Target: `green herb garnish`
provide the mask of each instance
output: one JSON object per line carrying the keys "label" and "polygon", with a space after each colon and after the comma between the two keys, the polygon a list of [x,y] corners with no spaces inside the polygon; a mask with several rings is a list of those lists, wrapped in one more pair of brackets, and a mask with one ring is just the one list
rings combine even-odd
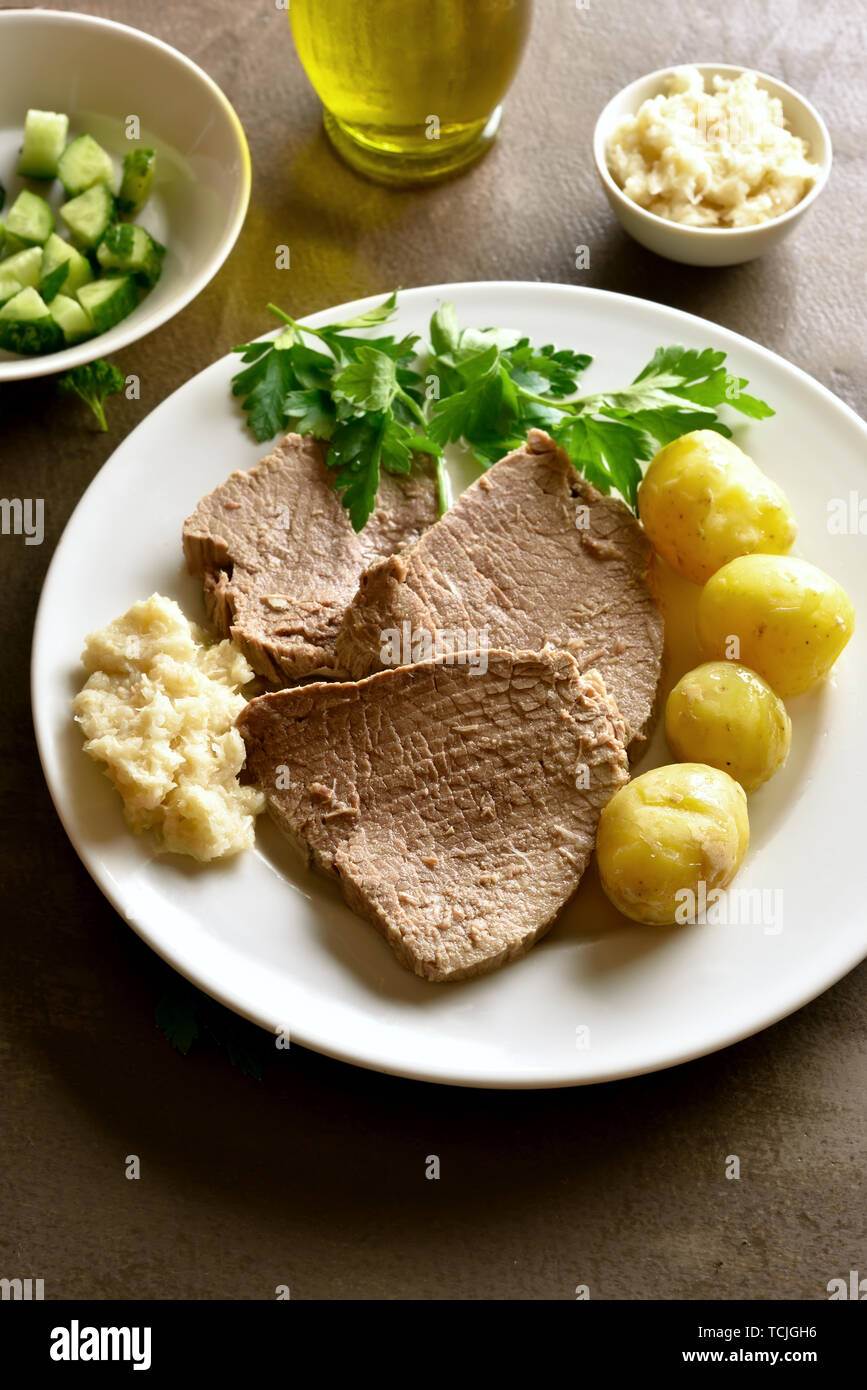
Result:
{"label": "green herb garnish", "polygon": [[69,370],[58,378],[58,388],[62,393],[78,395],[90,409],[96,418],[100,430],[106,431],[108,427],[104,407],[105,402],[108,397],[121,391],[125,383],[125,379],[119,369],[103,359]]}
{"label": "green herb garnish", "polygon": [[243,1073],[258,1080],[262,1079],[264,1058],[266,1054],[265,1033],[179,978],[168,981],[155,1007],[155,1022],[175,1049],[183,1055],[188,1055],[195,1044],[202,1046],[214,1046],[227,1054],[231,1063]]}
{"label": "green herb garnish", "polygon": [[729,437],[732,431],[718,416],[717,407],[727,405],[757,420],[775,413],[765,403],[745,393],[747,381],[725,370],[725,352],[661,347],[629,386],[617,391],[577,396],[578,379],[592,360],[588,355],[531,344],[529,339],[497,329],[459,328],[453,304],[444,304],[431,318],[429,349],[420,351],[418,337],[374,336],[370,331],[390,322],[396,310],[396,293],[362,316],[318,329],[304,328],[273,304],[267,307],[287,325],[276,339],[236,347],[246,367],[233,378],[232,393],[241,398],[250,429],[260,442],[290,428],[329,442],[327,461],[355,530],[360,531],[373,511],[382,468],[394,473],[410,472],[413,453],[422,452],[435,458],[440,513],[448,508],[448,483],[442,451],[449,442],[464,440],[484,468],[523,442],[532,427],[547,429],[569,455],[578,470],[604,494],[616,489],[634,509],[642,466],[663,445],[689,431],[707,427]]}

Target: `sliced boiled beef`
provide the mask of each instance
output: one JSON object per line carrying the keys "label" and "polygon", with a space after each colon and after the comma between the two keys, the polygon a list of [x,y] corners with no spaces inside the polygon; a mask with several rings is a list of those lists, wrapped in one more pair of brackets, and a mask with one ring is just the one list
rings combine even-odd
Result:
{"label": "sliced boiled beef", "polygon": [[568,652],[551,650],[536,653],[490,650],[478,669],[443,658],[384,671],[358,682],[309,684],[253,699],[236,722],[246,743],[247,774],[265,790],[271,817],[309,861],[339,877],[347,903],[377,927],[406,967],[429,981],[452,981],[487,972],[523,954],[545,933],[576,888],[593,851],[599,815],[612,794],[628,779],[624,725],[597,672],[582,673]]}
{"label": "sliced boiled beef", "polygon": [[646,580],[650,549],[642,528],[623,501],[600,495],[574,468],[568,456],[542,431],[532,430],[526,444],[503,459],[475,481],[444,516],[401,554],[374,563],[361,577],[359,591],[347,609],[336,643],[338,664],[357,678],[390,665],[387,634],[454,632],[484,633],[491,648],[538,650],[547,646],[570,650],[582,670],[599,670],[627,725],[631,757],[639,755],[653,720],[661,668],[663,624]]}
{"label": "sliced boiled beef", "polygon": [[289,433],[268,457],[248,471],[238,471],[200,502],[183,527],[183,549],[189,570],[203,579],[207,615],[220,637],[232,637],[257,673],[279,683],[310,676],[344,676],[335,656],[335,639],[346,606],[355,592],[360,574],[370,563],[415,541],[437,517],[435,482],[421,464],[408,478],[382,473],[377,507],[363,531],[356,535],[333,487],[322,444],[311,438]]}

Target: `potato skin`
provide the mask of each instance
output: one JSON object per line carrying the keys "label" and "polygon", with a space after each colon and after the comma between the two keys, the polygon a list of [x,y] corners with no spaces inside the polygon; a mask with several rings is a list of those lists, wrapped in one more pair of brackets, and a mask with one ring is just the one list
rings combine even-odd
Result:
{"label": "potato skin", "polygon": [[[700,596],[697,611],[697,631],[703,654],[709,658],[733,657],[764,677],[780,697],[787,698],[809,690],[825,678],[855,630],[855,612],[850,598],[837,582],[804,559],[752,554],[735,559],[718,571],[708,582]],[[731,637],[738,637],[737,649],[730,647]]]}
{"label": "potato skin", "polygon": [[726,771],[749,793],[771,777],[786,762],[791,742],[791,722],[784,705],[766,681],[755,672],[737,662],[707,662],[683,676],[668,696],[665,715],[666,738],[677,760],[702,762]]}
{"label": "potato skin", "polygon": [[697,894],[699,882],[705,882],[707,892],[727,887],[740,867],[750,839],[746,794],[740,784],[720,769],[697,763],[680,763],[652,769],[621,788],[608,803],[601,816],[597,836],[597,858],[602,887],[616,908],[630,918],[651,926],[675,925],[685,889]]}
{"label": "potato skin", "polygon": [[702,584],[731,559],[749,553],[786,554],[795,539],[797,528],[789,503],[781,489],[734,443],[712,430],[698,430],[680,437],[661,449],[651,462],[638,489],[639,514],[650,541],[667,562],[689,580]]}

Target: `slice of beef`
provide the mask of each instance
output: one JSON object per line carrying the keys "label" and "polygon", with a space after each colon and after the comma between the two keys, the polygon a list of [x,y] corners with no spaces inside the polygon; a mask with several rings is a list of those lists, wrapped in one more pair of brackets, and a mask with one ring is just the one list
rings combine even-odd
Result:
{"label": "slice of beef", "polygon": [[539,653],[489,651],[485,671],[439,659],[385,671],[356,683],[316,683],[253,699],[236,722],[246,742],[247,773],[265,790],[272,819],[315,865],[339,876],[346,901],[385,935],[403,965],[430,981],[451,981],[486,972],[525,953],[546,931],[577,886],[593,850],[599,814],[614,791],[628,780],[624,725],[597,672],[582,674],[568,652],[550,650]]}
{"label": "slice of beef", "polygon": [[661,668],[663,621],[645,580],[651,550],[641,527],[622,500],[602,496],[578,474],[568,457],[547,434],[533,429],[524,445],[483,474],[420,540],[401,554],[374,564],[362,576],[358,593],[348,608],[337,641],[338,660],[356,679],[391,663],[386,633],[485,632],[490,647],[538,650],[547,645],[571,650],[582,670],[598,668],[626,723],[633,757],[640,752],[652,722]]}
{"label": "slice of beef", "polygon": [[288,434],[268,457],[247,472],[238,471],[200,503],[183,527],[183,550],[190,572],[203,578],[207,614],[220,637],[232,637],[257,672],[279,683],[314,675],[345,676],[336,663],[335,636],[364,567],[416,540],[437,517],[435,484],[429,472],[416,472],[405,478],[382,472],[377,510],[357,536],[333,488],[322,445],[311,437]]}

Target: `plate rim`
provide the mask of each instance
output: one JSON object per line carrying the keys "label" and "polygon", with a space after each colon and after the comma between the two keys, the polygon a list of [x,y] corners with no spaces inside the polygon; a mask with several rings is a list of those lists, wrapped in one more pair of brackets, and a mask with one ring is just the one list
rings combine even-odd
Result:
{"label": "plate rim", "polygon": [[[590,1076],[571,1076],[528,1070],[526,1074],[492,1075],[481,1068],[456,1075],[429,1067],[400,1066],[386,1056],[339,1046],[321,1037],[292,1032],[293,1043],[338,1061],[368,1070],[409,1080],[477,1089],[502,1090],[560,1089],[600,1084],[661,1071],[708,1056],[763,1032],[810,1003],[856,968],[867,956],[867,938],[856,954],[822,975],[809,992],[756,1024],[725,1033],[723,1038],[664,1059],[652,1057],[633,1067],[620,1067]],[[281,1025],[234,998],[210,973],[180,955],[171,956],[123,906],[110,878],[100,879],[98,865],[89,861],[87,844],[79,844],[69,828],[61,801],[63,788],[53,783],[47,751],[51,728],[41,728],[39,717],[38,665],[40,658],[40,629],[45,622],[49,585],[72,526],[98,479],[117,453],[164,408],[204,373],[232,357],[231,351],[216,358],[169,394],[122,439],[88,484],[66,522],[46,571],[34,620],[31,648],[30,676],[31,716],[43,775],[57,815],[70,843],[96,886],[126,924],[170,967],[218,1002],[271,1034]],[[464,291],[513,291],[585,297],[648,308],[726,335],[734,348],[739,342],[801,381],[855,426],[867,449],[867,424],[855,410],[807,372],[760,343],[708,319],[659,302],[604,289],[547,281],[517,280],[477,280],[426,285],[398,291],[398,304],[409,298],[441,297]],[[381,302],[385,291],[313,312],[297,320],[302,327],[328,321],[336,313],[355,316]],[[266,339],[281,331],[275,329],[254,341]]]}

